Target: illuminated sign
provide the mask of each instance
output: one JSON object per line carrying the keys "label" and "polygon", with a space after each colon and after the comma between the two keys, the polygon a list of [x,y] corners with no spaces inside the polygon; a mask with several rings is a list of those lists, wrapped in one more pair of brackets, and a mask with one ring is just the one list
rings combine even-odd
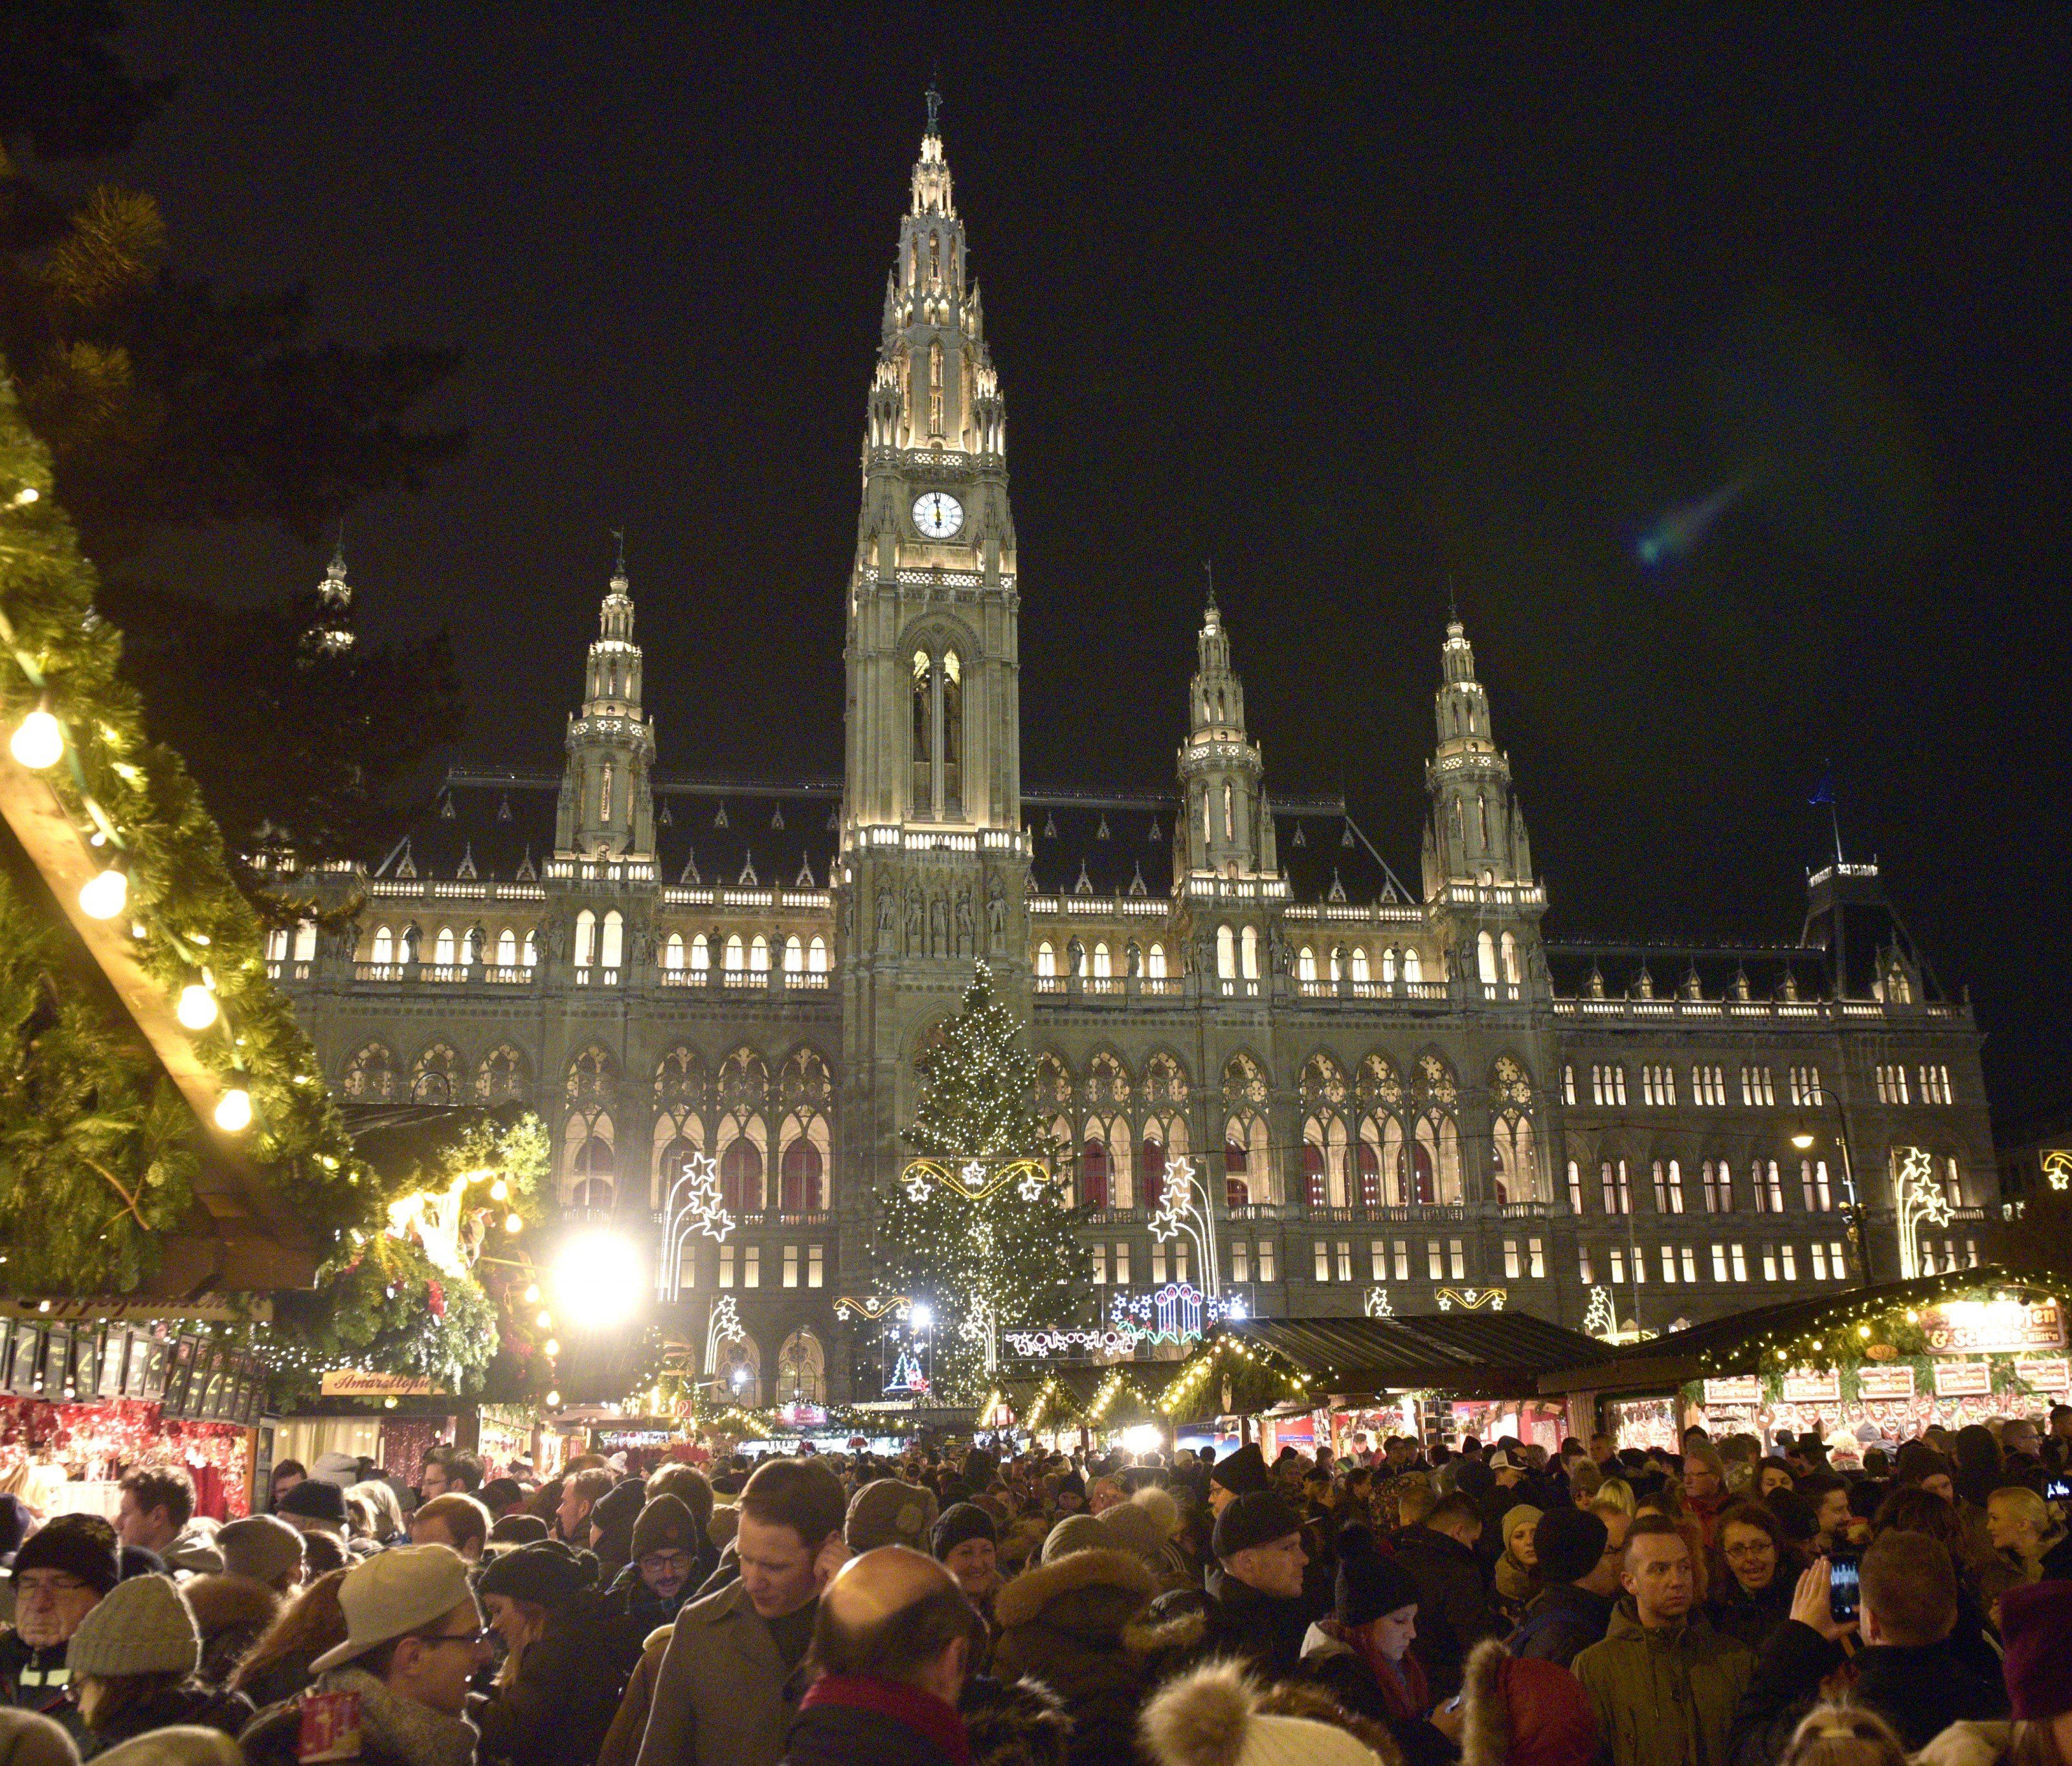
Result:
{"label": "illuminated sign", "polygon": [[321,1378],[321,1395],[330,1397],[393,1397],[432,1395],[434,1389],[429,1378],[385,1374],[351,1369],[325,1370]]}
{"label": "illuminated sign", "polygon": [[2063,1392],[2072,1389],[2072,1360],[2064,1357],[2019,1357],[2013,1363],[2016,1378],[2030,1389],[2037,1391]]}
{"label": "illuminated sign", "polygon": [[1943,1363],[1934,1369],[1934,1389],[1937,1397],[1987,1396],[1992,1392],[1991,1366],[1988,1362],[1964,1361]]}
{"label": "illuminated sign", "polygon": [[1859,1370],[1859,1397],[1865,1400],[1910,1400],[1917,1396],[1915,1369],[1910,1365],[1889,1367],[1864,1367]]}
{"label": "illuminated sign", "polygon": [[1942,1354],[2014,1353],[2064,1349],[2067,1344],[2062,1311],[2056,1299],[2046,1298],[2029,1303],[2012,1300],[1950,1302],[1920,1309],[1920,1322],[1931,1353]]}
{"label": "illuminated sign", "polygon": [[1704,1383],[1704,1400],[1706,1407],[1753,1407],[1759,1404],[1762,1399],[1761,1381],[1758,1375],[1741,1378],[1706,1380]]}
{"label": "illuminated sign", "polygon": [[1840,1376],[1837,1370],[1822,1373],[1807,1370],[1801,1370],[1785,1375],[1780,1382],[1782,1399],[1787,1403],[1839,1403],[1840,1400]]}

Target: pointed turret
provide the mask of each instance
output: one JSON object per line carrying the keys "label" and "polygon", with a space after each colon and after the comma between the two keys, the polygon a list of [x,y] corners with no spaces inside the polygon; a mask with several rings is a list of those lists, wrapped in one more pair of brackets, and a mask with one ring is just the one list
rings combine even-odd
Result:
{"label": "pointed turret", "polygon": [[1231,667],[1229,637],[1215,596],[1211,572],[1198,640],[1198,669],[1190,685],[1189,737],[1179,749],[1178,771],[1186,815],[1175,831],[1176,887],[1183,888],[1189,875],[1252,878],[1278,874],[1273,820],[1263,781],[1263,755],[1246,733],[1242,682]]}
{"label": "pointed turret", "polygon": [[1474,654],[1458,617],[1449,619],[1442,652],[1442,681],[1436,696],[1437,750],[1427,769],[1427,787],[1433,803],[1424,842],[1424,886],[1428,900],[1449,883],[1531,884],[1532,878],[1529,842],[1522,811],[1513,793],[1507,759],[1493,742],[1486,693],[1475,676]]}
{"label": "pointed turret", "polygon": [[302,640],[304,650],[317,655],[342,655],[352,649],[355,642],[352,612],[352,591],[347,581],[347,568],[343,550],[343,525],[341,522],[333,554],[326,574],[318,586],[319,609]]}
{"label": "pointed turret", "polygon": [[621,534],[616,569],[601,604],[598,637],[589,646],[583,709],[568,721],[567,758],[557,811],[557,848],[563,856],[652,857],[654,851],[653,814],[650,774],[656,748],[653,725],[642,715],[642,653],[633,640],[634,613]]}

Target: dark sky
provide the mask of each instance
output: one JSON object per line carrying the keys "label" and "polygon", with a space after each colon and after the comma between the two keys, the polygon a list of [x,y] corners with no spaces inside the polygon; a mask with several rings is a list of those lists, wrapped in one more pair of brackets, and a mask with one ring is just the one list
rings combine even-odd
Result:
{"label": "dark sky", "polygon": [[[839,771],[841,594],[853,538],[864,396],[931,64],[1007,402],[1022,569],[1026,785],[1157,786],[1169,779],[1211,553],[1275,789],[1343,792],[1400,871],[1414,876],[1441,624],[1455,585],[1564,932],[1717,939],[1795,936],[1825,819],[1806,802],[1831,757],[1849,856],[1873,854],[1947,984],[1974,988],[2002,1108],[2060,1099],[2069,932],[2062,656],[2054,620],[2066,547],[2066,11],[2034,7],[1840,20],[1831,9],[1626,27],[1373,8],[1238,35],[1141,10],[959,7],[771,18],[750,8],[290,6],[134,7],[127,51],[184,89],[132,154],[97,169],[162,199],[181,266],[244,288],[306,278],[326,335],[458,343],[467,363],[436,414],[469,425],[471,451],[427,494],[359,511],[348,551],[371,631],[453,630],[471,689],[471,760],[552,767],[609,563],[608,527],[625,524],[664,769],[706,774]],[[321,557],[281,540],[220,536],[196,550],[195,569],[226,593],[312,581]],[[1664,513],[1739,486],[1686,553],[1648,569],[1637,550]]]}

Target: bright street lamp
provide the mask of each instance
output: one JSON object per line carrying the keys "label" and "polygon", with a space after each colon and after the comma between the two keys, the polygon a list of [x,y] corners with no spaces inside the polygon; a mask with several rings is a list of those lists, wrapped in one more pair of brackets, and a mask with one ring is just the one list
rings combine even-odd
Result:
{"label": "bright street lamp", "polygon": [[604,1325],[624,1320],[640,1295],[644,1278],[639,1250],[623,1235],[598,1229],[579,1234],[564,1246],[555,1263],[553,1275],[557,1298],[562,1316],[582,1325]]}

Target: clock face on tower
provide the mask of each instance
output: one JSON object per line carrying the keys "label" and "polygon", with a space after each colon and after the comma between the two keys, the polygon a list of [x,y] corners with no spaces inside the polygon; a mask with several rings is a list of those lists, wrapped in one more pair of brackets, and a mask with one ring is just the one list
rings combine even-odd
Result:
{"label": "clock face on tower", "polygon": [[918,497],[912,506],[912,516],[915,527],[923,536],[935,539],[947,539],[959,532],[964,521],[963,507],[956,497],[940,491],[928,491]]}

